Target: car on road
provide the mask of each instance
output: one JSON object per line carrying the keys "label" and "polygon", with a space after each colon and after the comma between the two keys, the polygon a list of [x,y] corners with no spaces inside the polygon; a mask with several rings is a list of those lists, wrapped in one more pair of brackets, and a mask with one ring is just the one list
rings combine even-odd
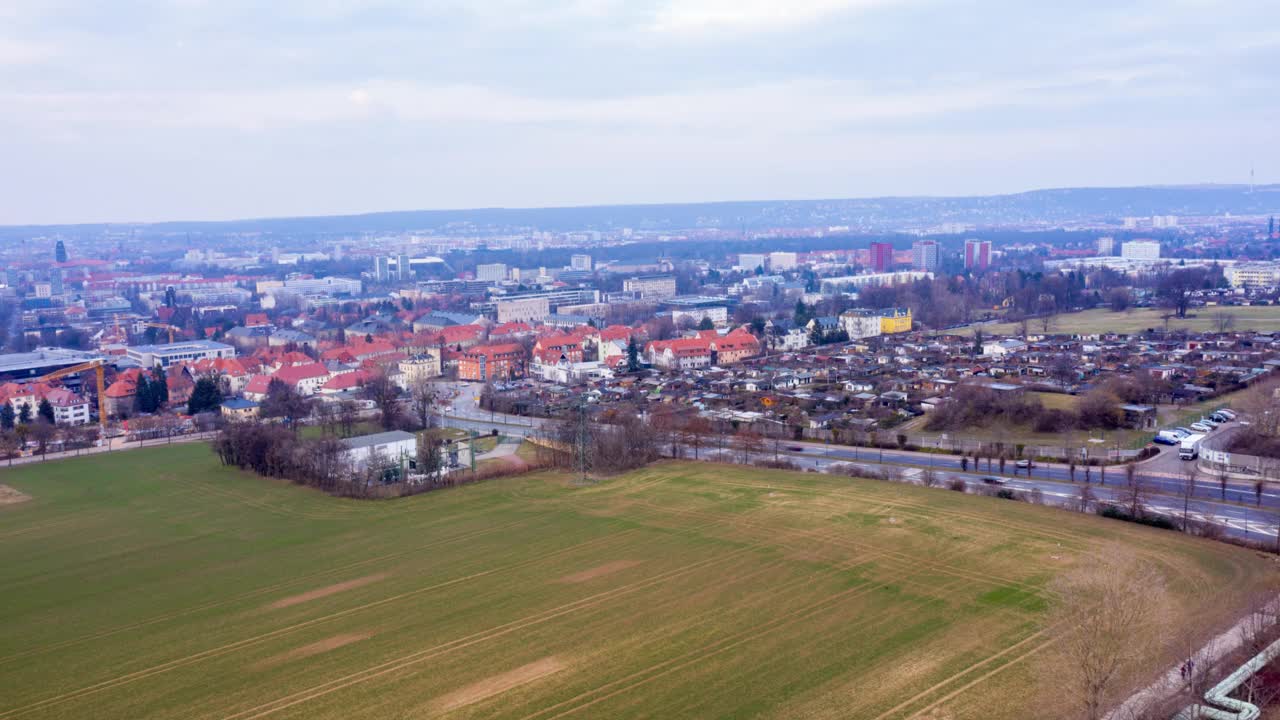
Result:
{"label": "car on road", "polygon": [[1030,469],[1035,467],[1034,461],[1029,459],[1020,459],[1016,461],[1015,466],[1020,469]]}
{"label": "car on road", "polygon": [[1212,431],[1213,427],[1207,424],[1200,422],[1195,422],[1190,427],[1198,433],[1207,433]]}
{"label": "car on road", "polygon": [[802,446],[795,445],[791,445],[786,447],[787,450],[791,452],[802,452],[806,449]]}
{"label": "car on road", "polygon": [[1004,485],[1004,480],[994,477],[988,476],[981,478],[981,482],[985,484],[992,485]]}

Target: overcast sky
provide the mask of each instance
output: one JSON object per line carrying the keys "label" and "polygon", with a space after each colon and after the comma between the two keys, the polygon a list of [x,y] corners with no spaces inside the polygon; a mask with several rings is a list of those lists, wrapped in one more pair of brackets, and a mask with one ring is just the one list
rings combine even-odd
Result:
{"label": "overcast sky", "polygon": [[1275,0],[1030,1],[856,0],[269,0],[0,0],[0,223],[209,219],[410,209],[1010,192],[1043,187],[1246,181],[1253,162],[1260,181],[1280,181],[1280,11]]}

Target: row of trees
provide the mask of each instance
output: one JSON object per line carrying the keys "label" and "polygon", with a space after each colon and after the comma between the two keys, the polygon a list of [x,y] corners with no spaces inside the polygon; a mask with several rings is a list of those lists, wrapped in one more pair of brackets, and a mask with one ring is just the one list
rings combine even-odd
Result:
{"label": "row of trees", "polygon": [[1043,433],[1064,432],[1072,429],[1087,430],[1113,430],[1123,426],[1124,416],[1120,406],[1121,399],[1103,389],[1093,390],[1079,399],[1074,410],[1056,408],[1048,409],[1037,399],[1028,397],[1020,393],[998,392],[979,385],[961,385],[955,390],[950,400],[931,413],[925,427],[931,431],[957,431],[972,428],[986,428],[998,423],[1014,426],[1026,426]]}

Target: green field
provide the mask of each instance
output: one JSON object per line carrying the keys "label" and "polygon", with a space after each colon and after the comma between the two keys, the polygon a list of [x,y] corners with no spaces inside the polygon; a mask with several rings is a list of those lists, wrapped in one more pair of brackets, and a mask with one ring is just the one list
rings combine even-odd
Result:
{"label": "green field", "polygon": [[[1165,308],[1136,308],[1125,312],[1116,313],[1106,309],[1096,309],[1055,315],[1049,328],[1050,334],[1087,334],[1113,332],[1122,333],[1136,333],[1151,328],[1164,329],[1164,316],[1171,312]],[[1169,330],[1217,331],[1216,315],[1224,313],[1232,318],[1231,330],[1280,331],[1280,306],[1252,306],[1244,307],[1223,306],[1193,308],[1185,319],[1169,319]],[[1001,335],[1021,335],[1021,325],[1017,323],[1000,323],[965,328],[965,334],[972,334],[975,327],[980,327],[986,336]],[[1043,326],[1038,319],[1031,319],[1027,331],[1032,334],[1041,334]]]}
{"label": "green field", "polygon": [[1034,669],[1044,650],[1049,580],[1091,552],[1118,542],[1159,564],[1188,616],[1210,623],[1228,618],[1244,591],[1263,581],[1271,561],[1226,545],[1025,504],[849,478],[672,462],[582,488],[553,473],[516,477],[393,501],[345,501],[220,467],[204,447],[192,444],[5,470],[0,479],[33,499],[0,509],[0,719],[45,718],[498,718],[990,718],[1032,718]]}

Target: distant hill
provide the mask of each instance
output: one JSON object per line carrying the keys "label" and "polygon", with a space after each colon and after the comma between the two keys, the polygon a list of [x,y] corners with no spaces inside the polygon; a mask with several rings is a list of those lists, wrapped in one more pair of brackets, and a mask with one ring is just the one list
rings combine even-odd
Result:
{"label": "distant hill", "polygon": [[89,234],[108,229],[139,228],[150,234],[190,233],[216,235],[260,232],[283,235],[337,235],[414,230],[440,232],[496,231],[535,228],[548,231],[637,229],[674,231],[701,228],[776,228],[851,225],[885,231],[911,224],[954,222],[987,225],[1040,222],[1059,223],[1161,214],[1195,216],[1231,214],[1244,215],[1280,213],[1280,185],[1257,186],[1253,191],[1242,185],[1188,185],[1115,188],[1080,188],[1046,189],[1006,195],[959,197],[905,197],[639,205],[621,205],[517,209],[499,208],[399,211],[353,215],[252,219],[214,222],[188,221],[141,224],[107,224],[0,227],[0,237],[11,238],[54,233]]}

